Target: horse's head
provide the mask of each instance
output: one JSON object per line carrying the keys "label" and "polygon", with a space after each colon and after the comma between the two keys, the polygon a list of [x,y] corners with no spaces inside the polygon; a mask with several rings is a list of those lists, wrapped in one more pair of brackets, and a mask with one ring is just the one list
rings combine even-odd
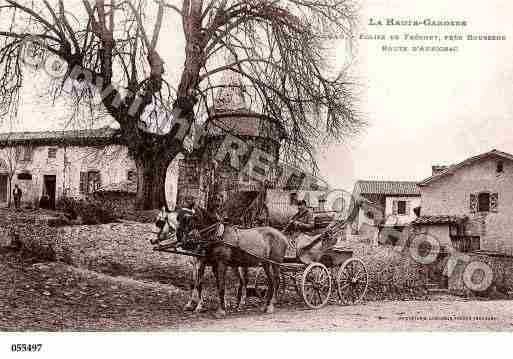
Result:
{"label": "horse's head", "polygon": [[171,236],[176,235],[177,229],[178,231],[179,224],[176,218],[176,212],[169,212],[163,207],[158,215],[155,224],[159,229],[159,231],[156,237],[151,239],[150,243],[154,245],[166,240],[170,238]]}

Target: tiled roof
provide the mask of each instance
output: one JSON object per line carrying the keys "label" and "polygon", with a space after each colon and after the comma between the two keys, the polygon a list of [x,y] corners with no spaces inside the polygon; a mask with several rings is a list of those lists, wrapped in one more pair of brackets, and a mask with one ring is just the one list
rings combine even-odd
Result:
{"label": "tiled roof", "polygon": [[419,186],[425,186],[432,182],[437,180],[445,176],[453,174],[457,170],[461,168],[469,165],[481,160],[492,157],[500,158],[513,161],[513,155],[511,154],[493,149],[491,151],[475,156],[469,158],[457,164],[452,165],[443,171],[437,174],[427,178],[419,183]]}
{"label": "tiled roof", "polygon": [[114,136],[117,130],[110,128],[101,128],[99,129],[77,130],[53,131],[25,132],[18,132],[0,133],[0,145],[10,144],[31,143],[57,143],[62,142],[71,143],[78,142],[83,143],[94,142],[99,140],[108,141],[114,140]]}
{"label": "tiled roof", "polygon": [[413,225],[446,224],[458,224],[465,221],[466,219],[465,217],[445,215],[440,215],[438,216],[422,216],[415,219],[412,223]]}
{"label": "tiled roof", "polygon": [[359,194],[369,194],[392,195],[420,195],[420,191],[417,187],[417,182],[411,181],[385,181],[363,180],[358,180],[355,185],[355,192]]}
{"label": "tiled roof", "polygon": [[207,127],[207,132],[212,135],[223,135],[227,133],[237,136],[251,136],[270,137],[279,140],[286,137],[285,131],[281,125],[262,115],[245,109],[237,111],[225,111],[215,110],[214,115],[210,118],[210,122]]}

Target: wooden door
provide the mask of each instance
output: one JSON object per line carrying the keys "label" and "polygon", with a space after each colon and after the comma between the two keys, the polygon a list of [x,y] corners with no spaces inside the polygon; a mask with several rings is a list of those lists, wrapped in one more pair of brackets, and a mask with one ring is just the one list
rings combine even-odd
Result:
{"label": "wooden door", "polygon": [[7,202],[8,198],[8,176],[6,175],[0,174],[0,203]]}

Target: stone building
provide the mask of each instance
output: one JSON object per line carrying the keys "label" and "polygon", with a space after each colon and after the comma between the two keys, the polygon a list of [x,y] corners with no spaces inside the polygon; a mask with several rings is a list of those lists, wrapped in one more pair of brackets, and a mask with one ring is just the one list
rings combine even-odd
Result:
{"label": "stone building", "polygon": [[469,158],[459,163],[443,168],[436,168],[432,176],[419,183],[419,187],[421,194],[421,216],[413,222],[417,232],[429,234],[437,239],[443,245],[451,245],[462,252],[481,251],[513,255],[513,155],[495,150]]}
{"label": "stone building", "polygon": [[[12,176],[12,188],[16,184],[22,189],[23,193],[22,201],[24,205],[39,206],[43,197],[49,207],[53,208],[57,200],[62,197],[84,198],[93,192],[101,190],[109,191],[120,188],[130,196],[134,196],[137,188],[137,175],[135,163],[129,156],[127,146],[120,145],[114,136],[115,129],[105,128],[92,130],[64,131],[27,132],[6,133],[0,134],[0,205],[6,205],[9,199],[10,186],[8,181]],[[172,202],[173,182],[175,175],[168,173],[166,186]]]}
{"label": "stone building", "polygon": [[[271,166],[276,167],[279,158],[280,144],[286,135],[282,125],[267,117],[249,110],[246,104],[243,91],[244,87],[237,75],[229,74],[223,78],[224,87],[220,87],[210,111],[210,115],[203,126],[203,140],[200,147],[195,149],[191,154],[179,160],[177,204],[181,205],[188,196],[193,196],[198,199],[200,205],[206,206],[211,195],[215,192],[223,196],[224,201],[229,200],[242,206],[248,205],[262,188],[263,182],[250,176],[246,173],[230,166],[230,155],[225,156],[224,161],[217,163],[213,161],[228,135],[241,140],[249,150],[239,158],[241,164],[245,164],[248,160],[252,149],[256,148],[270,154],[275,159]],[[270,170],[268,180],[272,182],[275,172]]]}

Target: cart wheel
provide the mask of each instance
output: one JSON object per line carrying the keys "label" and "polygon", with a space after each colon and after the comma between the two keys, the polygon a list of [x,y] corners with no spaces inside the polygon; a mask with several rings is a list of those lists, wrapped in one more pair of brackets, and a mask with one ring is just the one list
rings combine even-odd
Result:
{"label": "cart wheel", "polygon": [[301,283],[301,289],[303,298],[307,306],[313,309],[317,309],[323,307],[328,301],[330,297],[332,286],[332,280],[330,272],[322,263],[312,263],[304,270]]}
{"label": "cart wheel", "polygon": [[364,296],[367,290],[368,284],[368,274],[364,264],[359,258],[349,258],[340,267],[337,277],[338,294],[342,304],[354,304],[360,301]]}

